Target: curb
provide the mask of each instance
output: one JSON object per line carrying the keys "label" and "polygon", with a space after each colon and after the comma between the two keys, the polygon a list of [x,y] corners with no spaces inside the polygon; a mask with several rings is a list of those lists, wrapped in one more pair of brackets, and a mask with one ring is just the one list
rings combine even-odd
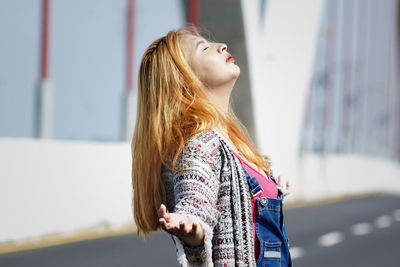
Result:
{"label": "curb", "polygon": [[95,229],[76,232],[69,234],[62,234],[46,235],[41,237],[16,241],[11,241],[0,243],[0,255],[10,253],[22,251],[42,248],[55,246],[65,244],[71,243],[91,240],[116,236],[130,234],[136,234],[136,228],[134,224],[130,224],[125,226],[116,228],[103,228],[105,227]]}

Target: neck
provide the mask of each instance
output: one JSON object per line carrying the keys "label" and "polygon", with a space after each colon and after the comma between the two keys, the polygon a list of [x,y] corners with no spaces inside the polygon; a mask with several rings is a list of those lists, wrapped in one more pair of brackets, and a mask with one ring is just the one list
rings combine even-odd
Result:
{"label": "neck", "polygon": [[230,99],[233,86],[235,83],[235,81],[231,82],[232,83],[221,85],[223,86],[214,87],[208,91],[211,100],[214,105],[225,117],[228,116],[229,103],[229,99]]}
{"label": "neck", "polygon": [[216,128],[216,131],[220,134],[222,138],[228,145],[231,149],[233,151],[237,154],[243,157],[242,153],[238,150],[236,146],[231,140],[229,137],[229,136],[225,127],[224,127],[220,124],[218,124]]}

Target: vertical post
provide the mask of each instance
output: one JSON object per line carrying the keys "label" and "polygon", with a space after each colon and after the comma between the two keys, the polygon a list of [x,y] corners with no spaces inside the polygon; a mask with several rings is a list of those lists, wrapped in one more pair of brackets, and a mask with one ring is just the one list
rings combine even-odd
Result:
{"label": "vertical post", "polygon": [[[400,114],[400,59],[400,4],[398,1],[394,1],[394,5],[397,6],[395,17],[396,19],[395,29],[396,35],[395,37],[397,41],[397,48],[396,46],[394,52],[397,56],[395,58],[395,79],[394,88],[396,88],[396,96],[397,94],[396,100],[397,98],[396,105],[395,114]],[[395,147],[396,151],[397,160],[400,161],[400,141],[398,137],[397,137],[400,133],[400,117],[399,115],[396,120],[397,120],[396,124],[397,126],[395,130],[396,132],[396,140],[395,138],[396,143]]]}
{"label": "vertical post", "polygon": [[324,113],[322,114],[323,118],[322,120],[323,126],[320,130],[323,137],[323,145],[322,152],[326,153],[330,151],[331,145],[331,138],[333,134],[333,113],[334,109],[333,102],[334,102],[333,97],[334,90],[335,88],[334,83],[337,79],[336,74],[336,60],[335,60],[337,52],[336,48],[337,34],[337,8],[336,1],[326,1],[327,15],[327,31],[328,33],[325,50],[326,66],[326,78],[325,89],[323,97],[324,109],[323,108]]}
{"label": "vertical post", "polygon": [[198,27],[200,24],[200,17],[199,13],[200,7],[200,0],[189,0],[188,5],[188,22]]}
{"label": "vertical post", "polygon": [[361,151],[361,141],[363,117],[367,114],[363,114],[364,88],[365,83],[364,74],[366,70],[366,63],[365,58],[366,52],[366,36],[365,27],[367,15],[367,6],[359,1],[356,2],[355,10],[357,10],[357,20],[356,24],[357,29],[355,33],[357,35],[356,42],[355,56],[356,60],[356,69],[354,75],[354,88],[355,92],[354,94],[356,103],[355,107],[355,111],[353,124],[353,134],[352,143],[353,151],[357,153]]}
{"label": "vertical post", "polygon": [[125,89],[123,94],[122,107],[122,129],[121,131],[122,135],[121,139],[127,141],[131,139],[136,116],[136,109],[135,100],[137,95],[136,90],[133,90],[134,84],[134,47],[135,11],[135,0],[128,0],[128,10],[126,24],[126,61],[125,84]]}
{"label": "vertical post", "polygon": [[39,114],[38,118],[39,132],[38,134],[40,138],[52,138],[53,132],[53,88],[52,84],[50,80],[49,71],[49,45],[50,9],[50,0],[42,0],[42,26],[41,49],[41,69],[39,87],[39,100],[38,104],[39,108]]}
{"label": "vertical post", "polygon": [[365,153],[369,152],[367,151],[369,142],[368,137],[368,131],[371,129],[368,129],[368,119],[371,118],[372,110],[369,109],[369,96],[368,92],[371,85],[370,83],[371,67],[371,47],[372,37],[371,30],[372,18],[371,5],[370,1],[365,1],[365,16],[364,27],[363,32],[365,32],[364,44],[363,67],[363,78],[361,99],[360,103],[362,108],[360,121],[361,123],[360,140],[360,152]]}
{"label": "vertical post", "polygon": [[354,108],[354,106],[351,81],[354,68],[353,69],[352,51],[353,40],[352,39],[355,34],[353,30],[353,22],[354,12],[352,6],[354,1],[350,1],[344,8],[344,20],[345,22],[342,29],[345,32],[341,35],[344,37],[341,41],[343,44],[344,50],[343,48],[344,59],[341,63],[341,70],[343,74],[342,95],[341,95],[343,104],[342,107],[342,117],[340,130],[340,136],[341,136],[339,145],[341,153],[346,153],[350,152],[349,145],[351,121],[350,118]]}

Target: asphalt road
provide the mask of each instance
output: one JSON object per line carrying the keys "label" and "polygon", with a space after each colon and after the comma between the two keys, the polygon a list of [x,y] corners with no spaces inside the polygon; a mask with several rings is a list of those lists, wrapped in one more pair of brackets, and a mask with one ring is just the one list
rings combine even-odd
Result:
{"label": "asphalt road", "polygon": [[357,267],[400,266],[400,196],[373,196],[317,206],[288,210],[286,223],[291,246],[298,248],[297,253],[299,257],[294,260],[295,267],[315,267],[319,266],[330,267]]}
{"label": "asphalt road", "polygon": [[[388,195],[378,195],[327,204],[289,209],[285,211],[286,226],[290,244],[294,267],[348,267],[361,267],[400,266],[400,196]],[[134,235],[127,235],[66,244],[52,247],[12,253],[0,255],[0,267],[82,267],[173,266],[178,266],[176,259],[174,246],[170,236],[164,233],[159,233],[150,237],[147,242]]]}

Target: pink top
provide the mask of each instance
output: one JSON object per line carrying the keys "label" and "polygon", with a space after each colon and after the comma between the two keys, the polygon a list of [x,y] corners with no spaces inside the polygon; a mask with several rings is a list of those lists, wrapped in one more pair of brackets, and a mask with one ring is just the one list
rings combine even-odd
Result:
{"label": "pink top", "polygon": [[258,215],[258,211],[257,206],[256,199],[260,197],[265,197],[278,199],[278,189],[275,183],[272,179],[268,178],[262,174],[250,165],[237,154],[238,153],[233,152],[237,157],[250,176],[251,177],[255,177],[262,189],[261,193],[255,197],[251,198],[252,211],[254,231],[253,233],[255,242],[255,253],[256,259],[258,259],[260,247],[259,241],[257,237],[255,229],[256,229],[256,219]]}

